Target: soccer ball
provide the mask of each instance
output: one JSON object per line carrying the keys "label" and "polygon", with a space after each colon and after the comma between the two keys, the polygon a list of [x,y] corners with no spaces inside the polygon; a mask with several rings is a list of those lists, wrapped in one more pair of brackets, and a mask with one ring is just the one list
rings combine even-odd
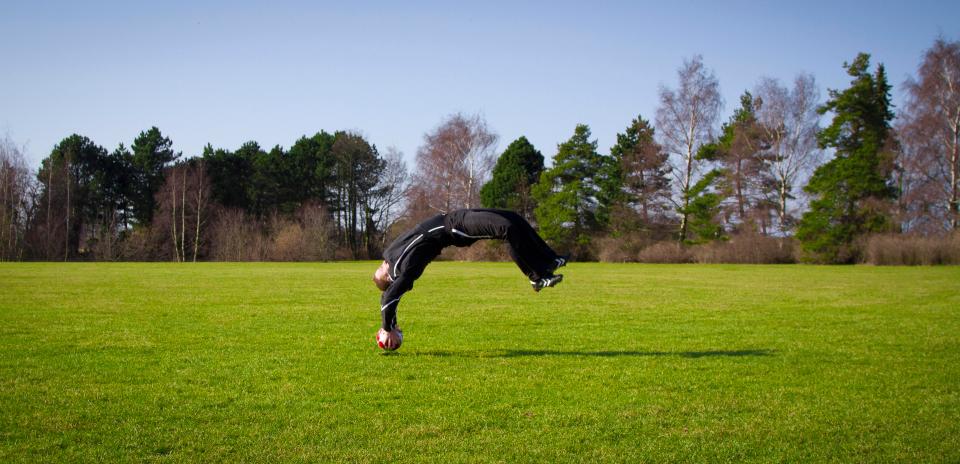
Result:
{"label": "soccer ball", "polygon": [[388,332],[381,328],[377,333],[376,339],[378,346],[386,351],[390,351],[398,349],[402,345],[403,339],[403,334],[401,330],[397,329],[397,331],[399,334],[399,341],[397,345],[392,350],[386,347],[385,342],[386,341]]}

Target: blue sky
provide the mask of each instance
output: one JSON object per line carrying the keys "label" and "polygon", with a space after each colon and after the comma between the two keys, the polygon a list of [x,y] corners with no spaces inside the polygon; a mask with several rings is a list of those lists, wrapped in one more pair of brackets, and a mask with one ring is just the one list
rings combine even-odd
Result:
{"label": "blue sky", "polygon": [[360,131],[382,150],[393,145],[412,159],[424,135],[452,112],[481,113],[500,136],[500,149],[523,134],[550,159],[558,143],[570,137],[577,123],[589,124],[604,153],[634,116],[654,117],[659,85],[675,86],[677,66],[697,53],[717,75],[726,102],[723,119],[727,119],[743,90],[752,88],[762,75],[790,81],[797,72],[814,73],[822,90],[845,87],[848,80],[841,66],[862,50],[885,64],[894,86],[894,103],[901,102],[900,83],[916,69],[922,54],[939,34],[950,40],[960,39],[960,2],[939,1],[803,2],[472,2],[223,2],[58,2],[38,0],[4,3],[0,17],[0,131],[25,148],[30,164],[35,167],[64,136],[77,132],[112,150],[120,142],[129,145],[139,132],[156,124],[187,157],[199,154],[205,144],[232,149],[251,139],[268,148],[278,144],[288,147],[301,135],[343,129]]}

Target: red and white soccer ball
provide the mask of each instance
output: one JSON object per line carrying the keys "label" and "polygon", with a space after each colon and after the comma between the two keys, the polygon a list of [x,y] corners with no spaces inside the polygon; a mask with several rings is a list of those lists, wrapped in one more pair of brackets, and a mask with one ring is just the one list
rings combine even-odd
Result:
{"label": "red and white soccer ball", "polygon": [[382,349],[386,351],[392,351],[398,349],[402,345],[403,339],[403,335],[402,331],[398,329],[397,331],[399,334],[399,341],[397,345],[392,349],[386,347],[385,343],[387,339],[388,332],[381,328],[377,333],[376,339],[378,346]]}

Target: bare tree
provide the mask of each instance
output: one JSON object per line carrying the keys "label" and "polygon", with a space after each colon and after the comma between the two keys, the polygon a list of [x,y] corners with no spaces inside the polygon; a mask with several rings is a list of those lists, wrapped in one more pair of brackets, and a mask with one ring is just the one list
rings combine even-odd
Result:
{"label": "bare tree", "polygon": [[164,183],[157,195],[158,213],[155,217],[156,227],[166,223],[165,217],[169,217],[170,240],[173,246],[173,261],[184,262],[188,260],[188,254],[192,254],[192,260],[196,262],[204,234],[203,226],[207,220],[210,195],[210,184],[207,179],[202,160],[190,160],[166,169]]}
{"label": "bare tree", "polygon": [[424,135],[424,144],[418,150],[416,158],[417,169],[414,175],[414,183],[420,191],[420,196],[427,198],[432,209],[438,211],[447,211],[458,208],[471,208],[479,205],[479,190],[490,174],[496,160],[495,153],[498,136],[489,129],[485,121],[479,114],[468,116],[458,113],[448,117],[432,132]]}
{"label": "bare tree", "polygon": [[673,201],[681,212],[679,236],[680,242],[686,239],[688,224],[688,210],[691,189],[694,185],[700,172],[700,164],[695,157],[700,147],[711,139],[722,105],[722,99],[719,92],[719,84],[713,72],[705,68],[701,55],[696,55],[690,60],[685,60],[678,72],[679,86],[676,90],[661,86],[659,90],[660,105],[657,110],[657,129],[662,146],[671,156],[671,166],[679,198]]}
{"label": "bare tree", "polygon": [[261,233],[256,219],[239,209],[226,209],[219,213],[211,226],[212,244],[211,257],[218,261],[252,261],[263,260],[265,253],[265,241]]}
{"label": "bare tree", "polygon": [[371,203],[371,208],[374,212],[374,222],[376,230],[381,231],[380,238],[380,247],[384,248],[386,237],[385,231],[400,217],[410,185],[410,177],[407,166],[402,153],[394,147],[388,147],[383,157],[385,164],[373,197]]}
{"label": "bare tree", "polygon": [[918,69],[918,80],[908,79],[903,85],[908,94],[907,102],[901,114],[902,122],[899,127],[900,140],[903,147],[900,154],[900,167],[905,171],[901,189],[901,197],[907,201],[908,217],[906,221],[907,228],[917,227],[915,223],[924,219],[918,216],[931,215],[933,220],[952,230],[960,229],[960,42],[947,42],[939,37],[926,53]]}
{"label": "bare tree", "polygon": [[765,140],[769,145],[769,152],[765,158],[769,172],[775,183],[774,199],[776,206],[778,224],[781,234],[786,234],[794,221],[787,201],[792,198],[801,180],[812,171],[821,160],[822,152],[817,146],[816,135],[819,130],[819,116],[817,109],[820,103],[820,93],[813,76],[809,74],[799,74],[794,80],[793,90],[782,85],[777,79],[765,77],[761,79],[755,91],[756,97],[762,104],[758,107],[757,118],[760,127],[765,133]]}
{"label": "bare tree", "polygon": [[0,140],[0,261],[18,260],[23,258],[24,242],[31,210],[31,202],[32,180],[21,150],[20,150],[8,136]]}

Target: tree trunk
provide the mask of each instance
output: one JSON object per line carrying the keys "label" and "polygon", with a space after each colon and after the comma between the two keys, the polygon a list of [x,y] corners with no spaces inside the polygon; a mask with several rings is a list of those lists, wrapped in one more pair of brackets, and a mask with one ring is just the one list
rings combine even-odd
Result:
{"label": "tree trunk", "polygon": [[196,225],[194,241],[193,258],[194,264],[197,260],[200,232],[202,206],[203,178],[203,167],[201,163],[198,173],[196,213]]}
{"label": "tree trunk", "polygon": [[785,179],[781,179],[778,194],[778,203],[779,209],[778,213],[780,226],[782,234],[786,235],[786,226],[785,221],[786,215],[787,185]]}
{"label": "tree trunk", "polygon": [[70,184],[69,161],[65,165],[66,191],[66,200],[65,204],[66,208],[65,231],[65,240],[64,261],[67,261],[70,247],[69,245],[70,235],[70,195],[71,191]]}
{"label": "tree trunk", "polygon": [[736,165],[736,192],[738,204],[738,210],[741,223],[745,222],[745,203],[743,191],[742,160],[738,159]]}
{"label": "tree trunk", "polygon": [[171,223],[172,241],[174,246],[175,258],[175,262],[180,262],[179,249],[177,242],[177,227],[176,229],[177,222],[176,207],[177,201],[175,187],[176,187],[175,176],[176,171],[172,169],[171,174],[170,186],[171,190],[171,197],[172,219]]}
{"label": "tree trunk", "polygon": [[186,167],[184,167],[184,171],[182,177],[181,206],[181,230],[180,251],[181,261],[186,262],[185,248],[186,244],[185,237],[186,213],[186,200],[187,174]]}
{"label": "tree trunk", "polygon": [[960,222],[960,198],[958,198],[958,177],[960,169],[960,124],[955,124],[953,132],[953,144],[951,156],[951,196],[950,200],[951,220],[951,228],[956,231]]}
{"label": "tree trunk", "polygon": [[46,254],[45,258],[50,259],[52,256],[51,249],[52,249],[50,241],[50,233],[52,217],[52,200],[53,192],[52,173],[54,168],[52,158],[48,172],[48,176],[47,189],[48,203],[45,233],[46,237],[45,238]]}
{"label": "tree trunk", "polygon": [[681,214],[680,235],[679,240],[682,244],[686,239],[688,226],[688,215],[689,197],[690,185],[692,176],[693,152],[693,131],[691,127],[687,145],[686,163],[682,188],[682,196],[683,210]]}
{"label": "tree trunk", "polygon": [[[12,172],[8,172],[8,168],[0,164],[0,189],[2,189],[2,197],[0,197],[0,242],[3,242],[3,248],[0,252],[0,261],[6,260],[7,254],[7,250],[11,250],[12,256],[11,240],[14,230],[12,225],[13,221],[12,208],[8,206],[8,198],[12,198],[13,194],[11,186],[13,179]],[[8,215],[9,217],[9,225],[8,222]]]}

